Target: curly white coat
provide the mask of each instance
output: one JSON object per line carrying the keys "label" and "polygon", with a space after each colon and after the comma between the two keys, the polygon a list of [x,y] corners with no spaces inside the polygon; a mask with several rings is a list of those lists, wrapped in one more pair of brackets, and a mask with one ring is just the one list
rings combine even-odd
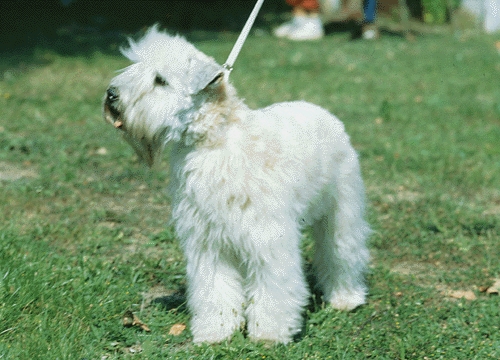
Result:
{"label": "curly white coat", "polygon": [[317,282],[325,300],[337,309],[350,310],[364,303],[366,294],[363,276],[369,257],[365,242],[370,230],[364,219],[364,190],[357,156],[341,121],[324,109],[305,102],[279,103],[260,110],[251,110],[238,99],[223,68],[181,37],[168,35],[153,27],[139,42],[130,41],[130,48],[122,52],[134,63],[112,80],[104,104],[106,119],[122,130],[125,137],[145,161],[152,164],[168,142],[174,143],[170,151],[172,210],[172,219],[187,260],[188,304],[192,317],[191,329],[195,342],[217,342],[230,338],[233,332],[246,326],[249,338],[287,343],[301,330],[303,309],[307,304],[309,295],[300,254],[301,229],[312,226],[316,247],[313,265]]}

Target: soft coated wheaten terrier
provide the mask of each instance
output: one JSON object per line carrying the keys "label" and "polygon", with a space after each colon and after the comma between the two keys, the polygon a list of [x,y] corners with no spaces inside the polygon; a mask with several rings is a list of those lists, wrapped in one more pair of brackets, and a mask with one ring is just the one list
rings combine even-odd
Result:
{"label": "soft coated wheaten terrier", "polygon": [[187,260],[188,306],[191,313],[191,330],[195,342],[217,342],[230,338],[233,332],[245,326],[249,338],[287,343],[301,330],[303,311],[309,296],[300,254],[301,228],[312,226],[316,246],[313,265],[317,282],[326,302],[337,309],[350,310],[364,303],[367,291],[363,279],[369,255],[365,242],[370,229],[364,219],[364,189],[357,156],[341,121],[324,109],[305,102],[280,103],[258,110],[251,110],[236,95],[234,88],[228,83],[225,69],[181,37],[168,35],[153,28],[138,42],[130,41],[129,48],[121,52],[134,63],[112,79],[105,96],[104,109],[106,120],[119,129],[141,158],[152,165],[167,143],[173,144],[170,151],[172,210],[172,219]]}

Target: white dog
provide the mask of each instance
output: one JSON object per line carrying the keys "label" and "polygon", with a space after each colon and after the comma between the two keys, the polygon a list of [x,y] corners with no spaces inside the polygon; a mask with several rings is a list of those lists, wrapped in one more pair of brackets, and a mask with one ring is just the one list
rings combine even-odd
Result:
{"label": "white dog", "polygon": [[148,164],[152,165],[167,143],[173,143],[170,153],[172,208],[172,218],[187,261],[188,305],[192,316],[191,329],[195,342],[218,342],[229,338],[237,330],[245,327],[251,339],[288,343],[302,328],[302,310],[307,305],[309,293],[303,270],[300,251],[301,229],[312,225],[316,246],[313,266],[318,285],[326,301],[336,309],[351,310],[365,302],[366,290],[363,279],[369,255],[365,243],[369,228],[363,219],[364,205],[364,189],[357,157],[341,122],[326,110],[305,102],[280,103],[260,110],[251,110],[237,97],[234,89],[227,81],[227,72],[211,58],[200,52],[183,38],[166,34],[152,27],[139,42],[129,41],[131,47],[121,52],[134,63],[110,81],[104,103],[105,119],[122,131],[125,138]]}

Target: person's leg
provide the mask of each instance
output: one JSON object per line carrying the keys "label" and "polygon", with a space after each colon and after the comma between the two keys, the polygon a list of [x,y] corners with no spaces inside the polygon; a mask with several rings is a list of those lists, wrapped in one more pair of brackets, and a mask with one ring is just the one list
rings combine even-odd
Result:
{"label": "person's leg", "polygon": [[274,30],[274,35],[281,38],[287,38],[293,40],[312,40],[321,38],[324,34],[322,21],[319,16],[319,4],[318,0],[286,0],[289,5],[293,6],[292,15],[293,15],[292,20],[281,25]]}
{"label": "person's leg", "polygon": [[376,7],[376,0],[365,0],[364,3],[364,19],[365,23],[372,23],[375,21]]}
{"label": "person's leg", "polygon": [[287,4],[293,7],[292,14],[292,19],[286,22],[274,29],[273,33],[276,37],[283,38],[287,37],[290,32],[294,29],[300,26],[303,22],[307,21],[307,13],[301,5],[302,0],[286,0]]}
{"label": "person's leg", "polygon": [[287,37],[291,40],[314,40],[322,38],[324,35],[323,24],[319,14],[320,6],[318,0],[303,0],[298,7],[294,8],[294,14],[301,16],[305,16],[305,21],[300,22],[299,25],[290,31]]}
{"label": "person's leg", "polygon": [[364,11],[364,19],[362,31],[362,37],[369,40],[378,38],[379,35],[377,27],[375,26],[376,8],[376,0],[365,0],[363,5]]}

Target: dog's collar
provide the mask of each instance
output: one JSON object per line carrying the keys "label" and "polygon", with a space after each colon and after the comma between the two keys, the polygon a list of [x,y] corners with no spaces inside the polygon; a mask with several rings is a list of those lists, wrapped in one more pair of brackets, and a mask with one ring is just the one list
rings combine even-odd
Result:
{"label": "dog's collar", "polygon": [[229,65],[228,63],[224,63],[222,66],[227,73],[230,74],[233,69],[233,66]]}

